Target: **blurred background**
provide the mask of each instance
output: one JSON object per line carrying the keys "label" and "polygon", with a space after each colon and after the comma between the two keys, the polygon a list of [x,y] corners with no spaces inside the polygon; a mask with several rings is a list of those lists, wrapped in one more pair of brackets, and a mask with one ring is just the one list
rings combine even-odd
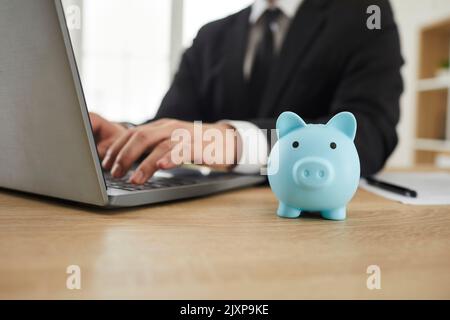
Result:
{"label": "blurred background", "polygon": [[[204,0],[170,0],[160,1],[138,0],[63,0],[88,104],[90,111],[95,111],[111,120],[139,123],[154,116],[178,66],[180,55],[191,43],[200,27],[208,22],[236,12],[251,4],[249,0],[208,1]],[[450,168],[450,111],[450,75],[449,68],[450,46],[450,0],[391,0],[399,31],[405,65],[402,70],[405,87],[401,100],[401,119],[398,130],[400,140],[396,150],[388,162],[389,167],[406,167],[415,165],[436,166]]]}

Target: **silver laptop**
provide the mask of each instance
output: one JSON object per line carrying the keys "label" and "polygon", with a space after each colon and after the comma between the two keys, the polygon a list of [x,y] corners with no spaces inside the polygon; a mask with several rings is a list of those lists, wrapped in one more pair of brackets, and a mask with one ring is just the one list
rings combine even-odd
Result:
{"label": "silver laptop", "polygon": [[266,179],[262,176],[250,176],[212,172],[206,170],[183,168],[159,172],[143,186],[128,185],[126,178],[114,180],[102,172],[91,128],[85,100],[67,27],[61,0],[1,0],[0,5],[0,187],[106,207],[134,206],[171,200],[205,195],[260,183]]}

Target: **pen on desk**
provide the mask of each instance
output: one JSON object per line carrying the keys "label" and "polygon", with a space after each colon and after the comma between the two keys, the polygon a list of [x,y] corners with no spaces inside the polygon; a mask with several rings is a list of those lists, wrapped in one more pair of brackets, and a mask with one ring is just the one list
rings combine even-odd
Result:
{"label": "pen on desk", "polygon": [[367,177],[365,178],[368,184],[375,187],[405,196],[415,198],[417,197],[417,192],[414,190],[409,189],[404,187],[381,181],[373,177]]}

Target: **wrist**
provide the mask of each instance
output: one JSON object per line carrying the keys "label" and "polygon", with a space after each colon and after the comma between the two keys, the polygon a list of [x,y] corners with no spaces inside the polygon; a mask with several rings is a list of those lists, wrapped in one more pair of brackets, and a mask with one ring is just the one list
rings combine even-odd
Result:
{"label": "wrist", "polygon": [[262,170],[267,161],[268,151],[268,143],[265,132],[253,123],[246,121],[224,120],[220,122],[230,125],[235,129],[236,141],[236,150],[237,160],[236,164],[233,168],[234,172],[245,174],[255,174],[263,172]]}
{"label": "wrist", "polygon": [[[228,123],[224,122],[218,122],[214,125],[221,131],[223,136],[224,152],[224,162],[223,164],[225,169],[230,170],[234,168],[237,164],[239,158],[239,154],[240,137],[235,127]],[[228,159],[232,159],[231,164]]]}

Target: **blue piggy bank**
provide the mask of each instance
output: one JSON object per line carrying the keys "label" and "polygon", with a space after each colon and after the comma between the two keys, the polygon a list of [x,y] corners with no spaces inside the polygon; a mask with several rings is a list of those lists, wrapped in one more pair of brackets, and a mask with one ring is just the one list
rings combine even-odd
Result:
{"label": "blue piggy bank", "polygon": [[357,190],[360,176],[360,164],[358,154],[354,143],[357,127],[356,119],[351,112],[342,112],[334,116],[326,125],[320,124],[307,124],[297,114],[290,112],[284,112],[278,117],[277,124],[278,140],[271,151],[268,162],[268,177],[271,188],[279,201],[277,213],[279,217],[294,218],[299,217],[302,211],[320,211],[322,218],[334,220],[344,220],[346,216],[346,206]]}

